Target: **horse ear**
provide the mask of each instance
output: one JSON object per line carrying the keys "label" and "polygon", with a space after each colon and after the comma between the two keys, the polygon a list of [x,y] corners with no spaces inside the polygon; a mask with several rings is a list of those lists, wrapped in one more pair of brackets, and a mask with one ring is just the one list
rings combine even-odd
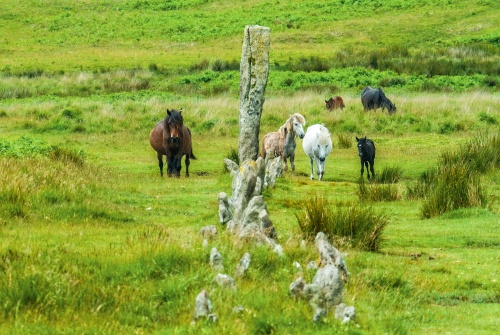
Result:
{"label": "horse ear", "polygon": [[182,107],[179,111],[179,113],[182,113],[183,111]]}
{"label": "horse ear", "polygon": [[356,135],[356,141],[359,141],[359,139]]}
{"label": "horse ear", "polygon": [[167,109],[167,113],[170,117],[171,114],[171,111]]}
{"label": "horse ear", "polygon": [[367,137],[365,135],[364,139],[366,142]]}

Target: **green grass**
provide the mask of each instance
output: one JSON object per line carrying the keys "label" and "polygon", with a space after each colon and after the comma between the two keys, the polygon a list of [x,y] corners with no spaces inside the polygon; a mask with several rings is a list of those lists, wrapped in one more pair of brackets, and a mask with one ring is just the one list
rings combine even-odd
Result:
{"label": "green grass", "polygon": [[[217,247],[224,259],[226,273],[231,274],[242,255],[248,251],[253,256],[248,275],[237,282],[237,293],[224,292],[211,281],[215,275],[208,264],[210,248],[204,249],[198,231],[203,226],[217,223],[217,195],[221,190],[230,193],[231,177],[222,171],[222,160],[237,148],[237,132],[217,123],[210,129],[194,126],[193,148],[198,160],[191,162],[191,178],[160,178],[155,154],[148,144],[149,131],[165,109],[180,105],[184,107],[186,124],[202,124],[208,120],[237,120],[238,98],[221,96],[205,99],[180,98],[176,103],[155,99],[106,101],[79,99],[71,102],[88,129],[96,129],[109,118],[114,120],[105,131],[74,132],[54,129],[38,132],[39,127],[51,123],[52,112],[43,109],[64,110],[70,99],[35,105],[50,118],[37,119],[25,111],[35,106],[34,100],[2,103],[8,115],[0,120],[0,127],[4,130],[1,143],[43,153],[31,159],[2,156],[2,196],[12,196],[0,206],[3,211],[18,205],[23,215],[3,215],[0,224],[4,243],[1,250],[3,280],[2,289],[2,332],[20,334],[29,329],[38,333],[48,333],[63,329],[67,332],[126,333],[140,330],[146,333],[168,332],[251,333],[257,332],[330,333],[332,328],[345,332],[380,333],[424,333],[445,328],[455,332],[478,331],[486,334],[497,326],[498,287],[496,270],[489,265],[497,256],[498,207],[462,209],[428,220],[420,219],[421,200],[370,202],[375,211],[389,218],[379,253],[364,252],[354,248],[340,249],[350,255],[346,259],[352,278],[346,289],[346,302],[357,307],[359,325],[343,330],[331,314],[319,326],[312,323],[312,309],[305,302],[295,301],[288,296],[288,286],[296,277],[295,260],[304,266],[319,257],[311,243],[305,250],[300,247],[303,237],[295,216],[297,205],[319,194],[333,202],[358,202],[359,157],[352,148],[341,148],[335,142],[332,154],[327,158],[325,180],[321,182],[308,180],[309,163],[298,144],[295,176],[287,174],[265,195],[269,213],[285,252],[285,258],[278,257],[267,249],[235,241],[219,226],[219,237],[209,244]],[[320,105],[307,121],[324,118],[335,134],[341,127],[339,120],[370,120],[371,137],[377,141],[377,166],[380,171],[396,166],[404,170],[404,178],[397,183],[402,189],[419,179],[421,173],[438,164],[440,153],[454,150],[478,135],[474,130],[442,134],[438,132],[406,131],[406,125],[394,125],[397,134],[376,130],[388,115],[377,113],[367,114],[353,106],[340,117],[327,114]],[[407,106],[416,106],[401,114],[426,115],[427,106],[443,106],[434,115],[435,123],[449,117],[447,96],[429,94],[414,96],[404,96]],[[195,297],[203,289],[207,289],[219,318],[218,324],[201,323],[190,327]],[[263,117],[275,122],[262,125],[262,133],[277,129],[289,112],[283,105],[281,97],[267,97]],[[287,101],[307,117],[322,95],[308,92],[295,95]],[[498,172],[486,174],[482,182],[492,203],[497,204],[500,197]],[[62,146],[84,161],[83,166],[66,159],[55,159],[42,149]],[[472,127],[493,131],[498,127],[469,116],[484,106],[479,103],[462,110],[460,117],[473,119]],[[483,94],[484,105],[496,104],[497,97]],[[242,314],[232,315],[232,308],[240,304],[245,308]],[[305,277],[312,281],[313,272],[306,272]],[[483,322],[471,320],[470,313]],[[461,100],[465,96],[457,95],[452,99]],[[96,316],[110,321],[103,324]]]}
{"label": "green grass", "polygon": [[[0,15],[0,311],[0,334],[289,334],[427,334],[431,333],[496,334],[500,310],[498,256],[500,174],[496,168],[483,170],[479,181],[488,205],[459,208],[421,220],[421,212],[442,160],[453,165],[464,151],[472,161],[489,153],[475,150],[485,135],[498,134],[500,117],[498,30],[500,9],[496,1],[402,1],[246,1],[133,1],[119,0],[80,2],[66,0],[25,2],[5,0]],[[266,248],[237,241],[218,224],[217,193],[231,193],[232,178],[222,169],[224,157],[234,158],[238,143],[239,71],[243,27],[249,23],[271,27],[271,67],[259,136],[278,129],[290,114],[298,112],[306,116],[307,124],[324,123],[332,133],[334,148],[327,160],[324,181],[309,181],[309,162],[297,139],[296,174],[285,173],[273,189],[264,192],[268,212],[286,256],[280,257]],[[342,251],[352,277],[345,289],[345,303],[356,306],[357,322],[342,326],[330,312],[322,323],[312,323],[313,310],[306,302],[293,300],[287,288],[300,275],[292,263],[301,263],[304,279],[310,283],[315,273],[304,269],[319,257],[313,244],[305,239],[295,215],[306,202],[320,196],[331,203],[368,205],[388,221],[377,253],[346,245],[334,245]],[[185,121],[193,133],[193,151],[198,159],[191,162],[189,178],[160,178],[155,154],[147,141],[153,125],[164,117],[166,108],[183,108]],[[386,182],[397,180],[397,184],[374,184],[375,199],[359,199],[359,157],[352,143],[356,136],[369,136],[377,144],[376,172],[388,174]],[[212,281],[216,274],[209,266],[210,247],[217,247],[224,260],[224,272],[230,275],[246,251],[252,259],[248,273],[237,281],[237,292],[222,290]],[[398,108],[398,113],[364,112],[358,94],[364,85],[381,86]],[[206,288],[219,321],[191,324],[195,298]],[[344,112],[326,113],[323,101],[333,95],[341,95],[346,105]],[[198,230],[215,223],[219,235],[205,248]],[[235,306],[243,306],[241,314],[232,313]]]}

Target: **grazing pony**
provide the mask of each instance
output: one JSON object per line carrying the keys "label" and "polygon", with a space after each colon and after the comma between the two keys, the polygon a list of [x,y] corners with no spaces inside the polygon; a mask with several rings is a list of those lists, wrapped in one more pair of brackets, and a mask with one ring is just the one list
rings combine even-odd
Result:
{"label": "grazing pony", "polygon": [[388,99],[380,87],[377,89],[373,88],[369,86],[362,90],[361,97],[361,101],[365,112],[373,109],[375,112],[378,108],[382,108],[382,113],[386,108],[389,114],[395,113],[397,109],[395,105]]}
{"label": "grazing pony", "polygon": [[322,180],[325,170],[325,162],[326,158],[330,153],[332,149],[332,141],[328,129],[322,125],[316,124],[309,127],[303,140],[303,148],[306,154],[309,156],[310,160],[311,173],[310,178],[312,180],[314,179],[314,175],[313,162],[316,162],[318,180]]}
{"label": "grazing pony", "polygon": [[271,132],[264,136],[262,143],[261,157],[267,162],[269,158],[281,156],[285,171],[288,170],[287,158],[289,158],[291,166],[292,172],[296,171],[294,162],[296,143],[295,137],[298,136],[301,140],[305,135],[303,128],[305,126],[306,122],[305,118],[299,113],[295,113],[289,117],[285,124],[281,126],[277,132]]}
{"label": "grazing pony", "polygon": [[183,125],[182,108],[180,111],[167,109],[167,113],[163,121],[158,122],[152,130],[150,134],[150,143],[152,147],[157,153],[160,171],[160,175],[163,176],[163,156],[166,156],[167,172],[169,177],[174,176],[179,177],[181,170],[181,159],[185,154],[186,177],[189,177],[189,171],[190,159],[196,159],[192,151],[191,132],[189,128]]}
{"label": "grazing pony", "polygon": [[340,108],[343,113],[345,106],[343,100],[340,96],[334,96],[336,97],[332,97],[328,100],[325,100],[326,106],[327,111],[332,111],[336,109]]}
{"label": "grazing pony", "polygon": [[[376,151],[374,142],[370,139],[367,139],[365,135],[365,137],[360,139],[356,136],[358,150],[358,154],[360,158],[361,164],[361,179],[363,176],[365,165],[366,167],[368,180],[375,177],[374,166],[375,153]],[[372,174],[370,178],[370,170]]]}

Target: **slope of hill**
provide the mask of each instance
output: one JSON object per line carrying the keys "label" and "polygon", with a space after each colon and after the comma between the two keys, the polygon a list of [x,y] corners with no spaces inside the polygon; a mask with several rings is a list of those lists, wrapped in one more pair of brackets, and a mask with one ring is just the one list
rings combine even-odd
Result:
{"label": "slope of hill", "polygon": [[495,75],[499,74],[500,18],[500,3],[492,0],[470,1],[466,0],[424,1],[390,0],[386,1],[350,0],[326,1],[311,0],[307,1],[213,1],[198,0],[186,1],[130,1],[118,0],[77,2],[68,0],[22,2],[11,0],[3,0],[0,18],[0,70],[5,73],[42,72],[49,73],[82,70],[98,71],[121,68],[144,68],[152,64],[161,68],[176,69],[190,67],[206,60],[238,60],[241,52],[241,40],[245,25],[256,24],[270,27],[272,36],[271,62],[279,64],[297,65],[301,59],[315,57],[327,60],[327,67],[363,66],[382,69],[393,69],[407,73],[418,72],[423,62],[430,62],[429,66],[439,66],[431,60],[450,61],[454,68],[468,68],[469,72]]}

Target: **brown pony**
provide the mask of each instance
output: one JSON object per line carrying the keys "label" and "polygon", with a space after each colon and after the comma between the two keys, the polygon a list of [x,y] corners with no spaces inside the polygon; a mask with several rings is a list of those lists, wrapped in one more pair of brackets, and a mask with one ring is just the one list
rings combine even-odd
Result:
{"label": "brown pony", "polygon": [[183,125],[182,108],[180,111],[167,109],[167,113],[164,120],[157,123],[150,133],[150,143],[152,147],[157,153],[158,162],[161,176],[163,176],[163,162],[162,157],[166,155],[167,171],[169,178],[173,175],[179,178],[181,170],[181,159],[185,154],[186,177],[189,177],[189,171],[190,159],[196,159],[192,151],[191,132],[189,128]]}
{"label": "brown pony", "polygon": [[325,100],[326,106],[327,111],[332,111],[336,109],[340,108],[342,112],[345,107],[343,100],[340,96],[336,96],[329,99],[330,100]]}

